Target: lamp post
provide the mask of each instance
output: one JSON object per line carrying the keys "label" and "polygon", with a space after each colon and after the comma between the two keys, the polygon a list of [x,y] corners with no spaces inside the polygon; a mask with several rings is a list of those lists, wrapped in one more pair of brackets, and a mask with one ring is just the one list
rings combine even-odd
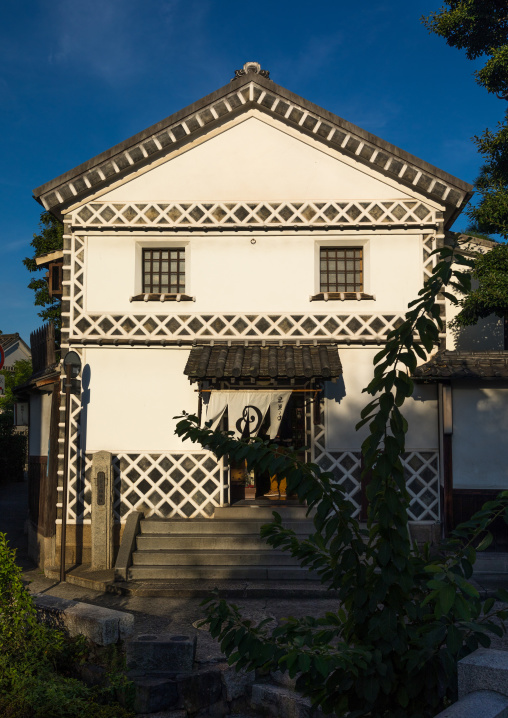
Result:
{"label": "lamp post", "polygon": [[68,351],[62,363],[65,369],[65,415],[64,438],[64,463],[62,487],[62,515],[60,569],[60,581],[65,582],[66,542],[66,523],[67,501],[68,467],[69,469],[69,435],[70,413],[70,399],[71,389],[74,389],[73,393],[77,393],[75,387],[76,380],[81,370],[81,360],[78,354],[74,351]]}

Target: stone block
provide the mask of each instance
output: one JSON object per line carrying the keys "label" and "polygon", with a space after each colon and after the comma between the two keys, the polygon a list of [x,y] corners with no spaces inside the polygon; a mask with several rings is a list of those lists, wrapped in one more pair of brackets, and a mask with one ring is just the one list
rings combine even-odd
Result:
{"label": "stone block", "polygon": [[102,646],[116,643],[132,635],[134,624],[134,616],[129,613],[47,595],[35,594],[34,600],[40,616],[46,622],[52,625],[66,630],[70,636],[82,634],[94,643]]}
{"label": "stone block", "polygon": [[185,675],[178,676],[177,680],[179,696],[179,707],[183,707],[191,714],[208,707],[221,700],[222,694],[222,687],[221,674],[220,670],[201,670]]}
{"label": "stone block", "polygon": [[117,556],[115,566],[115,580],[127,580],[128,576],[128,570],[131,564],[132,553],[136,546],[136,538],[139,532],[140,522],[143,515],[141,511],[133,511],[128,515],[122,536],[120,547]]}
{"label": "stone block", "polygon": [[243,696],[235,699],[229,703],[230,712],[232,715],[243,716],[252,713],[251,707],[251,703],[250,690],[249,695]]}
{"label": "stone block", "polygon": [[229,714],[229,710],[228,705],[223,699],[207,707],[200,710],[195,714],[196,718],[223,718]]}
{"label": "stone block", "polygon": [[131,670],[141,670],[145,672],[162,671],[169,673],[179,673],[190,672],[193,667],[197,641],[196,637],[166,634],[154,635],[149,634],[137,636],[126,645],[126,654],[127,668]]}
{"label": "stone block", "polygon": [[177,689],[175,681],[166,678],[152,677],[147,676],[134,679],[135,688],[134,709],[137,713],[152,713],[170,708],[177,703],[178,695]]}
{"label": "stone block", "polygon": [[492,691],[477,691],[468,694],[464,697],[438,714],[435,718],[508,718],[508,698]]}
{"label": "stone block", "polygon": [[114,478],[112,466],[112,453],[105,451],[98,451],[92,455],[92,470],[91,485],[92,489],[91,512],[91,567],[95,570],[109,569],[113,567],[113,528],[114,524],[113,505],[113,488]]}
{"label": "stone block", "polygon": [[247,672],[243,670],[237,672],[234,667],[228,667],[221,673],[222,681],[225,691],[225,699],[229,702],[242,697],[249,693],[252,685],[255,680],[255,671]]}
{"label": "stone block", "polygon": [[481,648],[462,659],[458,664],[458,688],[459,698],[475,691],[493,691],[508,697],[508,651]]}
{"label": "stone block", "polygon": [[293,691],[283,687],[266,684],[253,684],[252,691],[251,705],[253,709],[258,710],[274,718],[312,718],[313,712],[311,705],[310,700]]}
{"label": "stone block", "polygon": [[291,690],[295,689],[297,677],[291,678],[288,672],[276,671],[271,671],[270,675],[275,684]]}

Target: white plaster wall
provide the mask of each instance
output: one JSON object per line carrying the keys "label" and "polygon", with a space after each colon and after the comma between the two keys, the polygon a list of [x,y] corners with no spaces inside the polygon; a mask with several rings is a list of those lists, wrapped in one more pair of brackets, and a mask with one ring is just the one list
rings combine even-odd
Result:
{"label": "white plaster wall", "polygon": [[508,388],[502,388],[483,386],[453,387],[453,488],[508,489]]}
{"label": "white plaster wall", "polygon": [[5,350],[5,367],[11,367],[18,361],[31,359],[31,355],[30,351],[23,346],[19,341],[18,343],[12,346]]}
{"label": "white plaster wall", "polygon": [[[473,326],[461,327],[450,327],[447,334],[446,348],[450,350],[476,351],[499,350],[504,350],[504,327],[503,320],[495,315],[490,316],[479,320],[477,324]],[[447,300],[447,321],[451,321],[461,309]]]}
{"label": "white plaster wall", "polygon": [[51,411],[51,394],[30,394],[30,414],[29,437],[29,456],[48,456],[49,435]]}
{"label": "white plaster wall", "polygon": [[[372,379],[374,370],[373,359],[379,348],[339,348],[339,354],[343,369],[343,377],[335,383],[327,382],[325,386],[325,408],[326,448],[330,450],[338,450],[342,449],[359,450],[368,433],[368,425],[356,432],[355,425],[360,419],[361,410],[373,398],[362,391]],[[406,401],[401,410],[408,422],[409,428],[406,438],[406,449],[438,449],[438,421],[436,388],[431,385],[415,385],[413,396]]]}
{"label": "white plaster wall", "polygon": [[360,163],[352,161],[353,167],[339,159],[339,153],[325,148],[322,144],[303,135],[291,136],[286,125],[258,114],[256,117],[242,117],[229,129],[197,145],[192,143],[187,151],[101,196],[101,201],[169,201],[252,200],[367,199],[392,199],[410,196],[406,192],[368,174]]}
{"label": "white plaster wall", "polygon": [[[499,350],[504,350],[504,327],[503,320],[494,315],[479,320],[476,325],[472,326],[457,328],[449,327],[446,340],[446,349],[451,350],[476,351]],[[446,299],[446,310],[447,322],[449,322],[460,312],[460,307]],[[461,265],[454,265],[455,269],[463,270]],[[472,287],[476,288],[479,284],[474,280]],[[450,292],[457,295],[451,288]],[[458,295],[460,299],[463,295]]]}
{"label": "white plaster wall", "polygon": [[[292,233],[270,236],[261,233],[245,235],[210,234],[169,240],[154,236],[136,237],[129,235],[89,235],[87,245],[86,308],[91,313],[114,312],[144,314],[231,312],[240,311],[269,312],[386,312],[403,311],[421,288],[423,275],[421,236],[417,234],[380,234],[366,233],[316,234]],[[186,293],[196,297],[196,302],[182,304],[130,302],[130,297],[141,291],[141,251],[143,247],[159,247],[164,246],[186,246]],[[376,296],[375,301],[309,302],[309,296],[319,291],[318,266],[320,245],[364,246],[364,290]]]}
{"label": "white plaster wall", "polygon": [[183,372],[190,350],[174,348],[97,348],[86,348],[83,365],[89,373],[89,398],[85,393],[84,420],[86,424],[83,448],[91,452],[99,450],[160,453],[183,449],[199,450],[199,446],[191,443],[185,444],[174,434],[175,422],[173,418],[184,410],[191,413],[198,413],[198,395]]}

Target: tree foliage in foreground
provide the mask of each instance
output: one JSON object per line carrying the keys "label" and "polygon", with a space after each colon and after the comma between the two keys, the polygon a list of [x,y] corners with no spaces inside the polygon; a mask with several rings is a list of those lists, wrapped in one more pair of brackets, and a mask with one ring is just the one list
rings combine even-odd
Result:
{"label": "tree foliage in foreground", "polygon": [[38,314],[43,320],[53,322],[57,328],[60,328],[61,318],[61,305],[58,299],[50,297],[46,279],[40,276],[40,269],[36,263],[36,258],[46,253],[63,249],[63,224],[49,212],[45,211],[40,215],[39,234],[34,234],[31,245],[34,249],[33,256],[24,258],[23,263],[30,273],[39,273],[38,277],[34,277],[27,287],[35,291],[35,306],[44,307]]}
{"label": "tree foliage in foreground", "polygon": [[[258,438],[249,443],[199,426],[196,417],[184,417],[177,425],[177,434],[235,461],[246,460],[248,467],[287,478],[287,489],[312,509],[315,532],[303,541],[283,526],[279,515],[261,531],[270,545],[287,550],[303,565],[318,573],[323,583],[338,594],[338,609],[321,617],[288,618],[273,630],[265,620],[256,625],[242,618],[238,608],[214,597],[209,600],[207,621],[212,636],[220,638],[222,649],[237,668],[287,670],[291,676],[298,676],[297,687],[327,713],[350,718],[430,718],[456,696],[457,661],[478,647],[490,645],[489,633],[502,636],[508,611],[494,609],[494,598],[483,601],[470,581],[477,551],[487,548],[492,538],[486,527],[498,516],[508,517],[508,492],[502,492],[496,501],[488,503],[470,521],[458,527],[439,549],[419,548],[411,542],[408,527],[408,498],[401,459],[408,427],[400,408],[413,392],[412,374],[419,358],[425,360],[438,344],[443,325],[436,299],[441,294],[456,304],[456,296],[447,291],[449,285],[467,292],[473,261],[447,247],[440,250],[434,271],[398,329],[391,332],[384,348],[376,355],[374,377],[365,391],[373,397],[363,410],[357,429],[366,423],[370,431],[361,448],[367,473],[371,478],[367,490],[369,505],[367,528],[362,528],[356,517],[356,509],[330,474],[315,464],[300,462],[293,450],[281,455],[280,449]],[[508,603],[508,591],[499,591],[498,598]]]}
{"label": "tree foliage in foreground", "polygon": [[[473,60],[483,57],[487,60],[483,67],[474,73],[478,84],[499,98],[508,101],[508,8],[506,0],[446,0],[443,7],[422,20],[430,31],[444,38],[449,46],[465,51],[468,59]],[[503,121],[498,123],[495,131],[487,129],[473,139],[484,161],[475,185],[480,197],[479,203],[468,211],[469,216],[487,232],[497,233],[508,240],[508,110],[505,110]]]}

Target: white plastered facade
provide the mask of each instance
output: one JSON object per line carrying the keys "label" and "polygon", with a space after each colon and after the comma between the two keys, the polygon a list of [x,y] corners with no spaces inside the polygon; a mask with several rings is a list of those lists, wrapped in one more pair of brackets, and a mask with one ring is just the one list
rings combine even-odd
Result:
{"label": "white plastered facade", "polygon": [[[353,430],[367,395],[360,393],[371,377],[373,356],[417,294],[434,261],[428,254],[440,240],[437,217],[444,207],[327,146],[253,110],[195,142],[68,209],[66,216],[68,302],[63,310],[68,345],[82,354],[84,385],[81,400],[73,399],[73,438],[82,458],[70,472],[68,522],[87,522],[91,453],[102,449],[113,452],[116,477],[116,519],[123,522],[131,510],[142,507],[148,514],[185,517],[212,516],[214,508],[227,502],[227,471],[206,451],[180,440],[174,433],[175,417],[183,411],[197,413],[198,395],[183,372],[192,341],[333,341],[344,367],[341,381],[324,383],[322,422],[309,428],[314,459],[335,475],[353,502],[360,506],[360,450],[362,434]],[[407,409],[410,427],[404,459],[412,501],[412,519],[429,523],[439,520],[439,473],[436,394],[433,388],[419,386]],[[363,248],[365,299],[310,301],[320,291],[318,263],[320,246],[359,247]],[[131,300],[142,293],[141,260],[143,248],[182,247],[185,251],[186,293],[193,300],[182,302]],[[259,227],[243,224],[242,213],[232,215],[240,205],[260,217]],[[341,229],[329,229],[326,218],[336,212],[345,220]],[[284,225],[282,218],[292,212],[301,224]],[[407,212],[407,224],[396,223],[397,213]],[[262,207],[271,215],[263,220]]]}

